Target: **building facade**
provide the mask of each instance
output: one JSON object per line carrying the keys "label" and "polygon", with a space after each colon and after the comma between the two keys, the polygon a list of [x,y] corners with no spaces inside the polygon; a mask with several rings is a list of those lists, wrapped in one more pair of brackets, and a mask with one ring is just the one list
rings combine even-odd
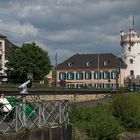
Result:
{"label": "building facade", "polygon": [[6,36],[5,36],[1,34],[0,35],[0,83],[3,81],[7,81],[7,77],[6,72],[7,68],[6,67],[6,63],[8,60],[8,54],[14,49],[18,47],[16,46],[7,39]]}
{"label": "building facade", "polygon": [[135,78],[140,77],[140,34],[139,34],[132,28],[133,29],[129,29],[128,33],[124,33],[123,31],[120,32],[120,36],[121,40],[120,41],[122,48],[122,57],[123,61],[127,64],[126,75],[127,77],[132,78],[132,77]]}
{"label": "building facade", "polygon": [[87,87],[106,88],[116,87],[117,85],[120,86],[124,86],[124,78],[126,77],[126,73],[125,73],[127,65],[119,58],[118,58],[114,55],[110,53],[106,53],[104,54],[78,54],[74,55],[68,59],[57,66],[57,83],[61,83],[63,82],[67,88],[72,88]]}

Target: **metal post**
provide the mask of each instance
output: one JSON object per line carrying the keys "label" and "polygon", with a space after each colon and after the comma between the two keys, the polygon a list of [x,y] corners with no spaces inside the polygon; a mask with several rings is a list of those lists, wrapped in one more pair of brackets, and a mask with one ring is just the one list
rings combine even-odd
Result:
{"label": "metal post", "polygon": [[26,95],[22,95],[22,121],[25,128],[26,126]]}
{"label": "metal post", "polygon": [[38,127],[41,128],[41,116],[42,112],[41,107],[41,102],[39,102],[39,114],[38,118],[39,116],[38,121]]}
{"label": "metal post", "polygon": [[17,133],[18,129],[18,104],[16,104],[16,111],[15,109],[16,119],[15,130]]}
{"label": "metal post", "polygon": [[63,123],[62,122],[62,104],[60,100],[59,105],[59,124]]}
{"label": "metal post", "polygon": [[25,128],[26,126],[26,95],[28,95],[27,86],[31,81],[29,79],[28,81],[20,85],[18,88],[21,90],[20,93],[22,100],[22,114],[21,119],[22,117],[22,123]]}
{"label": "metal post", "polygon": [[100,57],[98,52],[98,59],[97,57],[98,61],[97,59],[98,63],[98,83],[97,87],[99,88],[99,82],[100,70],[100,60],[99,56]]}

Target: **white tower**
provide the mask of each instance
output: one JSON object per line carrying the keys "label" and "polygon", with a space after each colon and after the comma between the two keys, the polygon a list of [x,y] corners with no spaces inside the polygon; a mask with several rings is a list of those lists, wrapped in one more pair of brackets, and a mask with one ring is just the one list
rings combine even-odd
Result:
{"label": "white tower", "polygon": [[127,65],[126,74],[127,77],[132,77],[137,78],[135,77],[140,76],[140,34],[136,33],[136,31],[132,28],[130,28],[128,33],[124,33],[122,30],[120,33],[120,38],[121,36],[120,43],[122,47],[122,57],[124,61]]}

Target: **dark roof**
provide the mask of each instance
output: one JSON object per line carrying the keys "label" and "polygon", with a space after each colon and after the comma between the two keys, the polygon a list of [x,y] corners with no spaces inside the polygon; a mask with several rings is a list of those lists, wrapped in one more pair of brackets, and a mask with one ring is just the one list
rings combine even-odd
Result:
{"label": "dark roof", "polygon": [[19,48],[17,46],[12,43],[7,39],[5,39],[5,54],[6,60],[8,58],[8,54],[14,49]]}
{"label": "dark roof", "polygon": [[[114,55],[115,54],[109,53],[103,53],[105,54],[101,53],[103,54],[78,54],[74,55],[57,66],[57,69],[70,68],[70,69],[75,68],[98,68],[98,64],[100,68],[116,68],[116,65],[120,65],[121,68],[126,68],[127,66],[122,60]],[[89,63],[88,67],[87,64],[87,63]],[[70,64],[71,66],[68,65]]]}
{"label": "dark roof", "polygon": [[5,38],[7,37],[2,34],[0,34],[0,38]]}

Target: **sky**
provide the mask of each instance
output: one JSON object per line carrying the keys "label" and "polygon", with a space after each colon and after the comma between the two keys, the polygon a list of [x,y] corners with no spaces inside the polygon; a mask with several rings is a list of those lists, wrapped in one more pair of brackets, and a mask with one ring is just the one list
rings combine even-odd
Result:
{"label": "sky", "polygon": [[55,56],[57,52],[57,62],[58,64],[62,62],[73,55],[77,53],[82,54],[89,53],[87,54],[96,53],[112,53],[117,54],[121,52],[120,39],[119,35],[121,30],[127,32],[132,26],[132,18],[134,15],[135,23],[134,28],[139,34],[140,30],[140,12],[139,8],[140,4],[140,0],[0,0],[0,33],[6,36],[11,42],[20,47],[23,43],[36,42],[40,47],[48,52],[50,58],[53,65],[55,65]]}

